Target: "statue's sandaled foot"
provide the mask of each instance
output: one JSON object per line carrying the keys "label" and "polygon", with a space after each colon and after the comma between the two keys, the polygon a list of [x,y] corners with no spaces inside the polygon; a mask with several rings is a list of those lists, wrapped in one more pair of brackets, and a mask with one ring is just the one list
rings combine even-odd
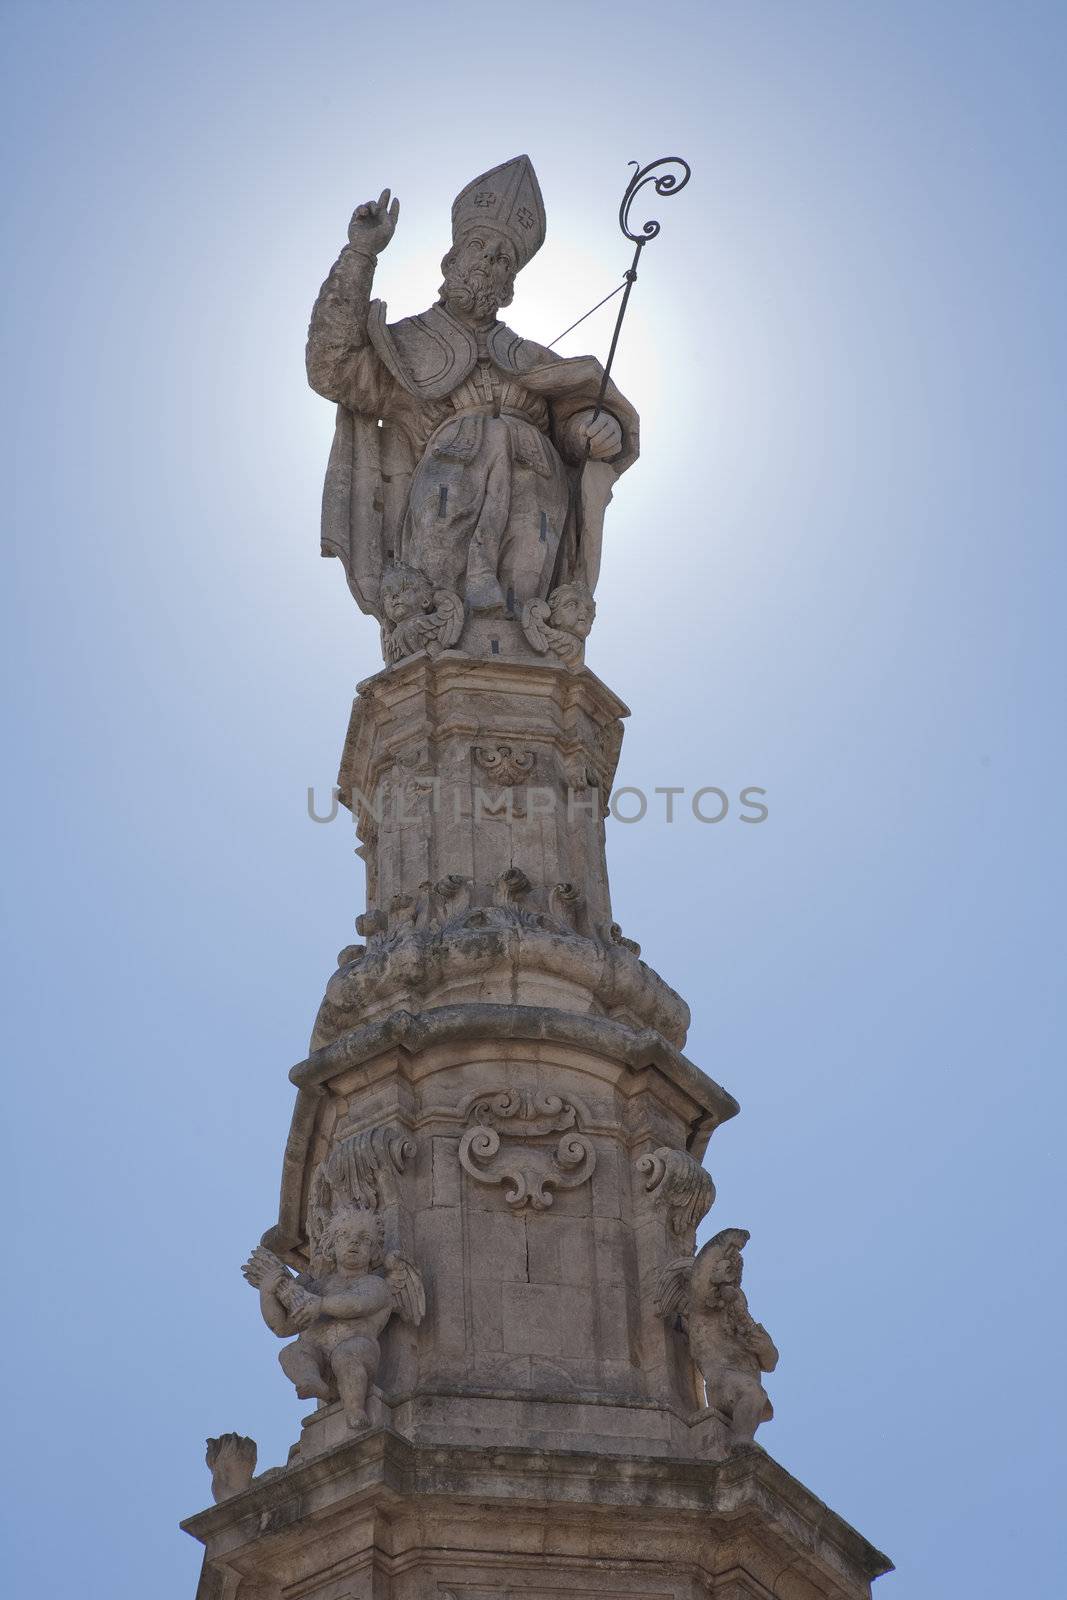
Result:
{"label": "statue's sandaled foot", "polygon": [[370,1420],[366,1410],[354,1411],[346,1410],[346,1418],[349,1428],[353,1430],[358,1430],[366,1428],[370,1426]]}

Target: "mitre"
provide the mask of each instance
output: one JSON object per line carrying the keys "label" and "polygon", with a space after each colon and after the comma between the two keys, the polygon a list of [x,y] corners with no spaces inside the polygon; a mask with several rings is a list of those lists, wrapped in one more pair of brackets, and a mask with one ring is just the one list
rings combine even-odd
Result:
{"label": "mitre", "polygon": [[452,209],[452,231],[454,244],[466,232],[475,227],[490,227],[502,233],[513,245],[517,254],[517,270],[525,266],[544,242],[546,223],[543,201],[536,174],[528,156],[521,155],[490,170],[468,184],[455,199]]}

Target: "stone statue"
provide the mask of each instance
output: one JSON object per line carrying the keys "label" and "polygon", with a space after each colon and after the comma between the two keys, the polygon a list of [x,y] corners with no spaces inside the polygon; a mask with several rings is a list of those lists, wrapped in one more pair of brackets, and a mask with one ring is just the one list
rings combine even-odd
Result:
{"label": "stone statue", "polygon": [[[515,276],[544,242],[546,214],[530,159],[521,155],[480,176],[460,193],[452,207],[452,245],[441,263],[444,276],[437,303],[420,315],[389,324],[384,303],[370,298],[377,257],[393,237],[400,206],[388,191],[355,209],[348,240],[320,292],[310,322],[306,367],[312,388],[338,405],[335,436],[323,495],[322,552],[341,558],[356,602],[389,629],[396,659],[423,628],[430,596],[441,611],[440,594],[459,596],[468,612],[519,617],[529,601],[543,601],[561,586],[580,584],[590,598],[598,577],[603,516],[615,479],[638,454],[638,415],[611,382],[600,415],[594,415],[603,371],[593,357],[563,358],[511,331],[496,316],[512,300]],[[397,641],[396,580],[385,575],[398,567],[422,578],[417,607],[399,620],[417,626]]]}
{"label": "stone statue", "polygon": [[421,573],[400,564],[393,564],[384,572],[380,594],[382,614],[382,647],[384,660],[391,663],[424,649],[433,655],[457,642],[462,630],[464,615],[463,602],[449,590],[433,590],[429,582]]}
{"label": "stone statue", "polygon": [[209,1438],[206,1442],[206,1462],[212,1474],[212,1495],[217,1504],[249,1489],[254,1473],[257,1459],[257,1446],[254,1439],[228,1431],[217,1438]]}
{"label": "stone statue", "polygon": [[522,626],[528,642],[540,653],[553,653],[569,663],[580,660],[583,643],[591,630],[596,612],[595,601],[587,585],[580,581],[561,585],[552,591],[547,600],[528,601],[522,612]]}
{"label": "stone statue", "polygon": [[[382,1255],[380,1216],[371,1211],[347,1207],[332,1217],[317,1240],[309,1274],[294,1277],[272,1252],[260,1245],[242,1269],[247,1280],[259,1289],[261,1310],[268,1327],[280,1337],[299,1336],[279,1353],[280,1364],[301,1398],[328,1402],[340,1397],[350,1428],[367,1427],[367,1393],[380,1361],[379,1337],[393,1313],[417,1326],[425,1313],[425,1293],[418,1270],[397,1254]],[[381,1264],[384,1276],[373,1270]]]}
{"label": "stone statue", "polygon": [[746,1230],[729,1228],[718,1232],[694,1257],[683,1257],[668,1263],[659,1276],[655,1299],[657,1314],[669,1319],[679,1315],[687,1333],[691,1354],[704,1379],[708,1404],[728,1416],[732,1445],[751,1442],[760,1423],[773,1418],[773,1408],[760,1380],[761,1372],[773,1372],[779,1358],[777,1349],[764,1328],[752,1318],[741,1285],[743,1265],[740,1253],[750,1236]]}

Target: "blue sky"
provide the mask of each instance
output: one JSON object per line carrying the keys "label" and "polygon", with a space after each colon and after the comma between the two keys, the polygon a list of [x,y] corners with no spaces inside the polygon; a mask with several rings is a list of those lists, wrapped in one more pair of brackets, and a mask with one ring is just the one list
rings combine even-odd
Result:
{"label": "blue sky", "polygon": [[[615,915],[694,1010],[688,1053],[742,1101],[709,1153],[720,1197],[709,1223],[750,1227],[745,1288],[782,1351],[765,1447],[898,1563],[877,1592],[923,1600],[1055,1593],[1062,1444],[1062,749],[1065,15],[1057,4],[908,3],[498,4],[19,4],[3,7],[8,291],[2,306],[9,525],[3,640],[13,692],[6,741],[9,1236],[7,1569],[12,1585],[101,1600],[192,1596],[199,1550],[175,1525],[209,1499],[202,1440],[230,1427],[257,1437],[262,1467],[283,1461],[301,1415],[237,1267],[274,1213],[292,1087],[322,988],[363,900],[349,832],[308,822],[305,790],[332,783],[354,683],[379,667],[376,631],[317,552],[318,499],[333,418],[303,382],[305,320],[355,204],[391,184],[403,213],[378,283],[396,317],[433,299],[453,193],[486,166],[528,149],[546,194],[549,242],[519,282],[511,324],[546,341],[611,288],[628,262],[614,219],[629,160],[682,152],[695,173],[647,255],[616,369],[642,414],[644,454],[611,506],[590,665],[632,706],[619,783],[767,789],[767,823],[608,825]],[[605,309],[560,348],[604,353],[612,322]]]}

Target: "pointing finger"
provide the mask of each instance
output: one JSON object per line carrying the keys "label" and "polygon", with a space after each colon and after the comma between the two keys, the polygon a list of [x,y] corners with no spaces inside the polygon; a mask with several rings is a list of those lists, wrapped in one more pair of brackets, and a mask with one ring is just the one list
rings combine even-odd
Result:
{"label": "pointing finger", "polygon": [[379,213],[384,213],[389,205],[390,197],[390,188],[384,188],[377,203],[377,209]]}
{"label": "pointing finger", "polygon": [[398,198],[394,198],[391,206],[389,210],[390,219],[395,227],[399,215],[400,203]]}

